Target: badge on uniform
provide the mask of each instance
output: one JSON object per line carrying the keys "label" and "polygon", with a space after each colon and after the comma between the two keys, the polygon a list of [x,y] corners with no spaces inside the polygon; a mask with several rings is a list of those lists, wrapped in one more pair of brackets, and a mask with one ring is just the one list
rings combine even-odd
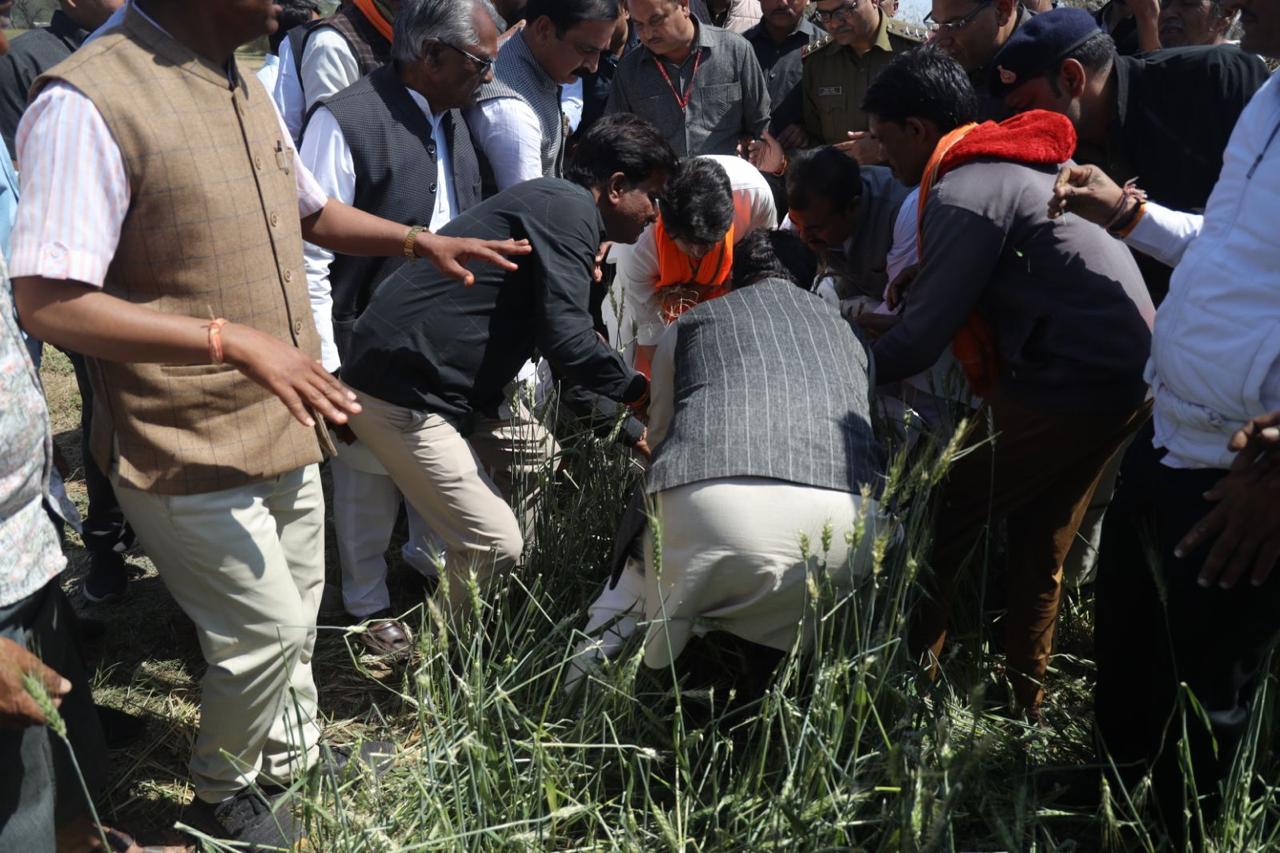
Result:
{"label": "badge on uniform", "polygon": [[819,87],[817,93],[819,97],[838,96],[843,96],[843,86],[829,86],[827,87]]}

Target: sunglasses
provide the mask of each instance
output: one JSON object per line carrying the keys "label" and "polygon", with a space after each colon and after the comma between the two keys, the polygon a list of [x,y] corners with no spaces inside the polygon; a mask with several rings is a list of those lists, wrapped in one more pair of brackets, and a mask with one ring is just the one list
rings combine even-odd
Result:
{"label": "sunglasses", "polygon": [[441,44],[459,53],[472,62],[476,67],[480,74],[487,74],[494,64],[495,60],[491,58],[485,58],[477,56],[469,51],[451,43],[442,41]]}

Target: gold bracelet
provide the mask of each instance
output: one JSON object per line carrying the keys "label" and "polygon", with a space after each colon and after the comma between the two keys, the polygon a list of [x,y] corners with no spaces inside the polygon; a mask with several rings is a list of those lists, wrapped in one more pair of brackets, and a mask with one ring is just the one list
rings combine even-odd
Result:
{"label": "gold bracelet", "polygon": [[403,254],[411,263],[419,258],[416,252],[416,240],[419,234],[427,230],[427,226],[415,225],[409,229],[403,244]]}

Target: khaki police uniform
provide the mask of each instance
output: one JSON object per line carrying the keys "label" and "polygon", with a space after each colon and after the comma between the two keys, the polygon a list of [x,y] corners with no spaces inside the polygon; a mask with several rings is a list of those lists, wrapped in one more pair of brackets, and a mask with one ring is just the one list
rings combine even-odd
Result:
{"label": "khaki police uniform", "polygon": [[802,82],[804,127],[814,144],[833,144],[846,141],[848,131],[868,131],[868,120],[861,108],[862,101],[872,81],[891,60],[895,52],[909,49],[922,43],[926,34],[923,29],[882,14],[872,48],[863,56],[827,37],[804,48]]}

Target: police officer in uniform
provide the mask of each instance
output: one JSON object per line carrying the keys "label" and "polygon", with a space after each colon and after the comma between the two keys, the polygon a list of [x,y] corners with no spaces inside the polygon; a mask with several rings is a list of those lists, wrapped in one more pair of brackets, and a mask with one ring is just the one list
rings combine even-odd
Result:
{"label": "police officer in uniform", "polygon": [[814,20],[826,29],[829,37],[804,49],[802,78],[804,127],[811,145],[836,145],[864,165],[885,162],[878,143],[865,137],[869,122],[861,109],[862,100],[870,84],[896,53],[916,46],[924,41],[926,31],[886,15],[875,0],[816,0]]}

